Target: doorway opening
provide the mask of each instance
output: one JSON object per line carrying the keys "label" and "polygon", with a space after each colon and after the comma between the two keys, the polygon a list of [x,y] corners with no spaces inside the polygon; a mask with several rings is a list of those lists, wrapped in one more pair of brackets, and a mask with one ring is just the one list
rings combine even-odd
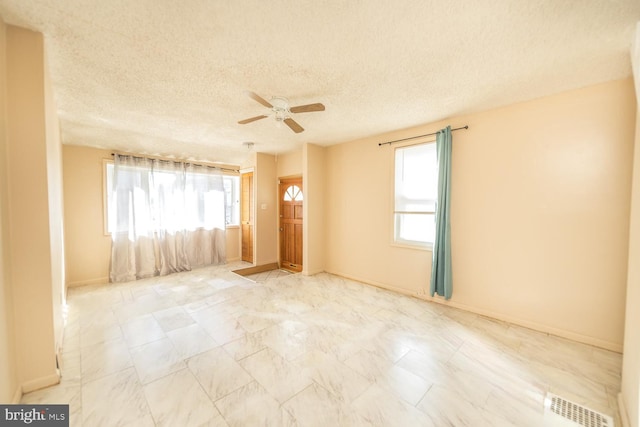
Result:
{"label": "doorway opening", "polygon": [[242,261],[248,262],[253,264],[254,259],[253,254],[254,234],[254,193],[253,172],[250,172],[241,174],[241,247]]}
{"label": "doorway opening", "polygon": [[281,179],[279,187],[279,204],[280,222],[279,226],[280,240],[280,268],[296,272],[302,271],[303,263],[303,193],[302,178],[291,178],[289,179]]}

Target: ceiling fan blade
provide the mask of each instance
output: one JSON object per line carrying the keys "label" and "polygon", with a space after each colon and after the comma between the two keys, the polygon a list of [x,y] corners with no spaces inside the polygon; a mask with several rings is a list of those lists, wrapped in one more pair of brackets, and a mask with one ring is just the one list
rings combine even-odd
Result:
{"label": "ceiling fan blade", "polygon": [[248,93],[250,97],[264,106],[268,108],[273,108],[273,105],[271,104],[263,98],[253,92],[248,92]]}
{"label": "ceiling fan blade", "polygon": [[304,128],[303,128],[296,122],[292,119],[290,118],[286,118],[285,120],[284,118],[284,123],[288,126],[296,133],[300,133],[304,131]]}
{"label": "ceiling fan blade", "polygon": [[265,115],[262,115],[254,117],[239,121],[238,124],[245,124],[262,119],[267,117],[269,117]]}
{"label": "ceiling fan blade", "polygon": [[304,105],[292,107],[289,109],[291,113],[301,113],[308,112],[323,111],[325,110],[325,106],[323,104],[319,103],[316,103],[312,104]]}

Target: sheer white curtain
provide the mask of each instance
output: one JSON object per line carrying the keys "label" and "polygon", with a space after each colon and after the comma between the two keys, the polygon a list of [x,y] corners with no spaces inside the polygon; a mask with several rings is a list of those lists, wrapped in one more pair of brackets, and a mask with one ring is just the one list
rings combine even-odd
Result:
{"label": "sheer white curtain", "polygon": [[109,202],[115,205],[115,228],[112,232],[112,248],[110,278],[111,282],[120,282],[189,270],[193,267],[224,263],[226,259],[225,214],[223,179],[219,170],[208,167],[129,156],[115,155],[113,183]]}

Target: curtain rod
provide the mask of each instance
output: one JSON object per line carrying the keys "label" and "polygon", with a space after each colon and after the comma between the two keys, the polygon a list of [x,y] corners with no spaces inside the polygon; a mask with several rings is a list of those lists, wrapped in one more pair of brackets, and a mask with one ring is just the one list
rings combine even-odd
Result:
{"label": "curtain rod", "polygon": [[240,173],[240,171],[236,169],[222,168],[223,167],[214,166],[203,164],[195,163],[188,161],[173,159],[162,158],[146,156],[118,153],[111,153],[111,156],[115,156],[116,154],[122,156],[126,156],[134,158],[143,159],[156,160],[164,162],[168,162],[181,163],[186,165],[190,165],[210,168],[228,172]]}
{"label": "curtain rod", "polygon": [[[432,133],[410,137],[402,139],[392,141],[384,142],[377,144],[380,146],[389,144],[390,145],[394,143],[410,140],[424,137],[429,136],[435,135],[439,132],[436,132]],[[452,131],[455,131],[464,129],[468,129],[468,125],[461,127],[452,129]]]}

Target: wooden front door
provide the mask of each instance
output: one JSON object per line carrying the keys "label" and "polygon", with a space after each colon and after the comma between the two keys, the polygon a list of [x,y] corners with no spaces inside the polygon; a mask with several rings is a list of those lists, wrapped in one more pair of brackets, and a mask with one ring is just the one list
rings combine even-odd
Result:
{"label": "wooden front door", "polygon": [[280,262],[281,268],[298,272],[302,271],[303,253],[303,203],[302,178],[281,180],[279,193],[280,209]]}
{"label": "wooden front door", "polygon": [[242,243],[242,260],[253,264],[253,248],[254,214],[253,180],[253,172],[241,174],[241,221]]}

